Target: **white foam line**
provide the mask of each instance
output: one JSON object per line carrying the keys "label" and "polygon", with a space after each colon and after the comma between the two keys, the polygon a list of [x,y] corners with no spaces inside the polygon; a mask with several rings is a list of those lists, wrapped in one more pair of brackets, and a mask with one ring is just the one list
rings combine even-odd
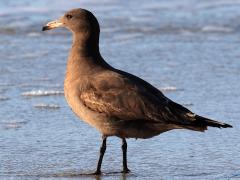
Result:
{"label": "white foam line", "polygon": [[8,129],[14,129],[21,128],[25,123],[26,125],[27,121],[19,120],[5,120],[7,121],[0,122],[1,125],[4,125],[2,126]]}
{"label": "white foam line", "polygon": [[10,100],[9,99],[8,97],[0,96],[0,101]]}
{"label": "white foam line", "polygon": [[58,95],[62,95],[65,93],[62,91],[48,90],[32,90],[34,91],[24,92],[23,91],[22,96],[45,96]]}
{"label": "white foam line", "polygon": [[170,86],[168,87],[163,87],[159,89],[162,91],[167,92],[172,91],[176,91],[178,89],[176,87]]}
{"label": "white foam line", "polygon": [[228,32],[232,32],[233,30],[233,29],[229,27],[219,26],[210,25],[202,27],[202,31],[205,32],[223,32],[227,33]]}
{"label": "white foam line", "polygon": [[33,106],[36,108],[49,109],[58,109],[61,107],[59,105],[51,104],[37,104]]}

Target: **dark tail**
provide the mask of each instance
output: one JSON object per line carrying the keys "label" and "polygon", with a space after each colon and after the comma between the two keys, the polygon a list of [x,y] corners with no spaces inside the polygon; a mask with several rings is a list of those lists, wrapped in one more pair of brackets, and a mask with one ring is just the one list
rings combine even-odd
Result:
{"label": "dark tail", "polygon": [[220,122],[203,117],[195,114],[190,111],[186,108],[172,101],[170,101],[171,113],[178,116],[180,120],[176,122],[175,120],[174,124],[179,125],[180,128],[183,128],[198,131],[202,131],[202,132],[206,130],[208,126],[212,127],[225,128],[232,128],[232,126],[228,124]]}
{"label": "dark tail", "polygon": [[232,128],[232,126],[228,124],[220,122],[213,120],[200,116],[196,115],[196,120],[195,122],[197,123],[194,123],[195,125],[205,127],[203,126],[207,127],[208,126],[222,128]]}

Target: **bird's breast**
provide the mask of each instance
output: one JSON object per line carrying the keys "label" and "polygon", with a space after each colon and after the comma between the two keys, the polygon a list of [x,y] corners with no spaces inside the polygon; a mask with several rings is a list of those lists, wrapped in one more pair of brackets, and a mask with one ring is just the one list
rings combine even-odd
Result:
{"label": "bird's breast", "polygon": [[69,83],[65,78],[64,87],[64,92],[65,98],[68,104],[71,108],[74,113],[82,120],[87,123],[91,126],[95,128],[100,132],[103,134],[110,135],[114,132],[112,129],[111,125],[112,125],[109,120],[109,117],[105,114],[96,112],[88,108],[82,101],[80,97],[81,95],[81,88],[79,83],[75,82]]}

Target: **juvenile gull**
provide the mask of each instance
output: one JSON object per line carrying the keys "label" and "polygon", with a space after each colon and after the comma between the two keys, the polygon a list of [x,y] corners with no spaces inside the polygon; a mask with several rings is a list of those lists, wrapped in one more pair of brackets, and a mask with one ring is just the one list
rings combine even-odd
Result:
{"label": "juvenile gull", "polygon": [[128,173],[127,160],[127,145],[126,138],[150,138],[173,129],[186,129],[198,131],[202,131],[206,130],[208,126],[222,128],[232,127],[231,125],[212,120],[195,114],[181,105],[174,102],[168,98],[160,91],[152,85],[136,76],[114,68],[104,61],[99,51],[99,40],[100,28],[96,17],[90,12],[84,9],[74,9],[67,12],[60,19],[48,23],[43,27],[43,31],[59,27],[64,27],[73,32],[73,44],[69,54],[65,79],[64,84],[64,91],[65,97],[70,107],[81,119],[97,129],[101,133],[103,139],[96,171],[92,174],[101,174],[101,167],[102,161],[106,148],[106,141],[108,136],[116,136],[122,139],[123,163],[123,173]]}

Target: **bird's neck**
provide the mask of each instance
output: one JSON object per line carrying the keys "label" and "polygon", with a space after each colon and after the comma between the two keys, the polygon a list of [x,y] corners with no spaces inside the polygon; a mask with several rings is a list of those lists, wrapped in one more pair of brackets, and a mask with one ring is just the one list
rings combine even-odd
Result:
{"label": "bird's neck", "polygon": [[98,39],[90,38],[86,38],[80,35],[75,34],[73,39],[73,43],[69,56],[67,66],[67,72],[75,72],[75,75],[79,77],[79,76],[91,74],[93,70],[94,69],[98,69],[98,70],[111,68],[111,66],[107,64],[101,56],[100,52],[99,51]]}
{"label": "bird's neck", "polygon": [[99,50],[99,40],[98,36],[91,36],[89,37],[85,35],[81,34],[79,34],[75,33],[74,35],[73,33],[73,40],[72,51],[73,51],[79,55],[81,57],[93,57],[97,58],[101,56]]}

